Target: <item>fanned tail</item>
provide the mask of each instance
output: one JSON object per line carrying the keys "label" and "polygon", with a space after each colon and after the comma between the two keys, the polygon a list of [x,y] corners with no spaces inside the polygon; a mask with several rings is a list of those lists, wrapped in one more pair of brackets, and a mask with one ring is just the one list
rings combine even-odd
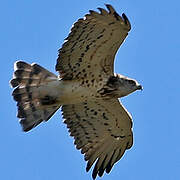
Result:
{"label": "fanned tail", "polygon": [[48,95],[48,84],[54,82],[56,83],[58,81],[57,76],[35,63],[31,64],[21,61],[17,61],[14,65],[14,73],[13,78],[10,82],[11,85],[14,89],[12,94],[14,98],[15,101],[17,101],[17,105],[18,109],[17,117],[20,118],[20,124],[22,125],[23,131],[28,131],[35,127],[43,121],[46,121],[50,119],[53,114],[57,111],[60,106],[56,101],[56,98],[52,96]]}

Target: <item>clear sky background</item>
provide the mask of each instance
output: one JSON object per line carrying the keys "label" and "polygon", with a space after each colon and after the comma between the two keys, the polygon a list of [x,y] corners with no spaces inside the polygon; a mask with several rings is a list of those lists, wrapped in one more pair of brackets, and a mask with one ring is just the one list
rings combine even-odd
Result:
{"label": "clear sky background", "polygon": [[153,0],[149,1],[139,0],[78,0],[74,1],[66,0],[2,0],[0,3],[0,56],[1,68],[0,72],[1,82],[0,97],[1,101],[0,150],[0,179],[5,180],[70,180],[74,179],[81,180],[91,180],[91,172],[87,174],[85,171],[86,164],[81,153],[76,150],[74,146],[72,137],[69,137],[66,127],[62,122],[61,112],[59,110],[48,122],[41,125],[28,133],[23,133],[16,117],[16,105],[11,96],[12,90],[9,85],[9,81],[12,77],[14,61],[21,59],[30,63],[36,62],[55,73],[55,66],[57,55],[57,51],[61,46],[65,37],[67,36],[72,25],[78,18],[82,17],[91,9],[96,10],[97,6],[105,8],[104,3],[109,3],[113,5],[119,14],[125,12],[132,24],[132,28],[128,37],[116,56],[116,72],[123,74],[136,79],[143,85],[144,91],[140,92],[136,92],[123,99],[123,103],[133,116],[134,146],[126,152],[121,161],[116,164],[109,175],[105,174],[102,180],[113,180],[117,179],[126,180],[180,180],[180,174],[180,88],[180,4],[180,0]]}

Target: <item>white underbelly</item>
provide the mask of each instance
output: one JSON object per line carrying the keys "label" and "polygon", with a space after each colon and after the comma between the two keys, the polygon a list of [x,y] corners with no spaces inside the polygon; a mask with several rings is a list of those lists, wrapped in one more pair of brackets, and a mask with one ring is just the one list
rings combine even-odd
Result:
{"label": "white underbelly", "polygon": [[81,85],[80,82],[70,80],[72,81],[59,81],[59,85],[58,85],[56,93],[58,97],[58,100],[60,104],[74,104],[80,102],[82,102],[88,99],[89,98],[93,99],[91,98],[95,97],[97,91],[93,88],[92,87],[90,88],[86,86]]}

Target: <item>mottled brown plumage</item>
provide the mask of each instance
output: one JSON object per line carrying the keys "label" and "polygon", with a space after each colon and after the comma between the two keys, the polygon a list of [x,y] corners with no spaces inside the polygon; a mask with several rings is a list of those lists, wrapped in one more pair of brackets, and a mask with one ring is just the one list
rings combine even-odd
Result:
{"label": "mottled brown plumage", "polygon": [[85,15],[85,18],[78,20],[73,26],[70,33],[62,47],[59,51],[59,55],[56,66],[56,70],[59,71],[62,78],[67,79],[93,78],[99,79],[99,75],[105,76],[114,75],[114,58],[117,51],[120,46],[126,37],[131,27],[130,23],[124,13],[122,17],[118,15],[111,5],[106,5],[109,11],[99,8],[100,14],[94,11],[90,11],[90,14]]}
{"label": "mottled brown plumage", "polygon": [[70,134],[75,139],[74,143],[84,156],[87,163],[86,171],[89,171],[93,164],[95,164],[92,176],[95,179],[97,175],[102,176],[104,172],[109,173],[116,162],[120,160],[126,150],[131,147],[133,143],[132,124],[132,120],[131,116],[119,101],[118,99],[127,95],[137,90],[142,88],[137,81],[119,74],[114,74],[114,60],[116,52],[126,37],[131,28],[130,23],[125,14],[119,15],[111,5],[106,5],[108,10],[98,8],[100,12],[90,11],[83,19],[79,19],[73,26],[69,35],[59,51],[56,68],[59,73],[59,77],[48,71],[42,67],[36,64],[29,64],[22,61],[16,61],[14,68],[15,72],[13,78],[10,82],[14,89],[12,95],[17,102],[18,112],[17,116],[24,131],[28,131],[35,127],[43,121],[48,121],[57,110],[62,107],[64,122],[69,130]]}

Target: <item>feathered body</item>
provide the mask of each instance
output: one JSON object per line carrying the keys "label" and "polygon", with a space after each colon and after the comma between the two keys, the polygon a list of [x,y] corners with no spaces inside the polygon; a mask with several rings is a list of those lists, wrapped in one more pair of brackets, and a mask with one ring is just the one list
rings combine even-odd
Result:
{"label": "feathered body", "polygon": [[109,173],[114,164],[121,158],[125,151],[131,147],[133,142],[132,133],[132,121],[130,115],[118,100],[118,98],[123,97],[137,90],[142,88],[137,81],[118,74],[114,74],[114,58],[117,51],[127,35],[130,28],[130,24],[125,14],[120,17],[111,5],[106,5],[109,11],[99,8],[100,13],[92,11],[86,15],[84,19],[79,19],[74,25],[66,41],[59,51],[59,55],[57,60],[56,69],[61,75],[57,76],[37,64],[29,64],[22,61],[16,61],[14,68],[15,72],[13,78],[10,83],[14,89],[13,94],[14,100],[17,101],[18,111],[17,117],[19,118],[24,131],[28,131],[35,127],[43,121],[48,121],[57,110],[62,106],[64,121],[69,129],[70,135],[74,137],[76,148],[81,150],[88,162],[86,170],[89,171],[94,162],[96,162],[93,172],[93,178],[95,179],[97,175],[102,176],[104,171]]}

